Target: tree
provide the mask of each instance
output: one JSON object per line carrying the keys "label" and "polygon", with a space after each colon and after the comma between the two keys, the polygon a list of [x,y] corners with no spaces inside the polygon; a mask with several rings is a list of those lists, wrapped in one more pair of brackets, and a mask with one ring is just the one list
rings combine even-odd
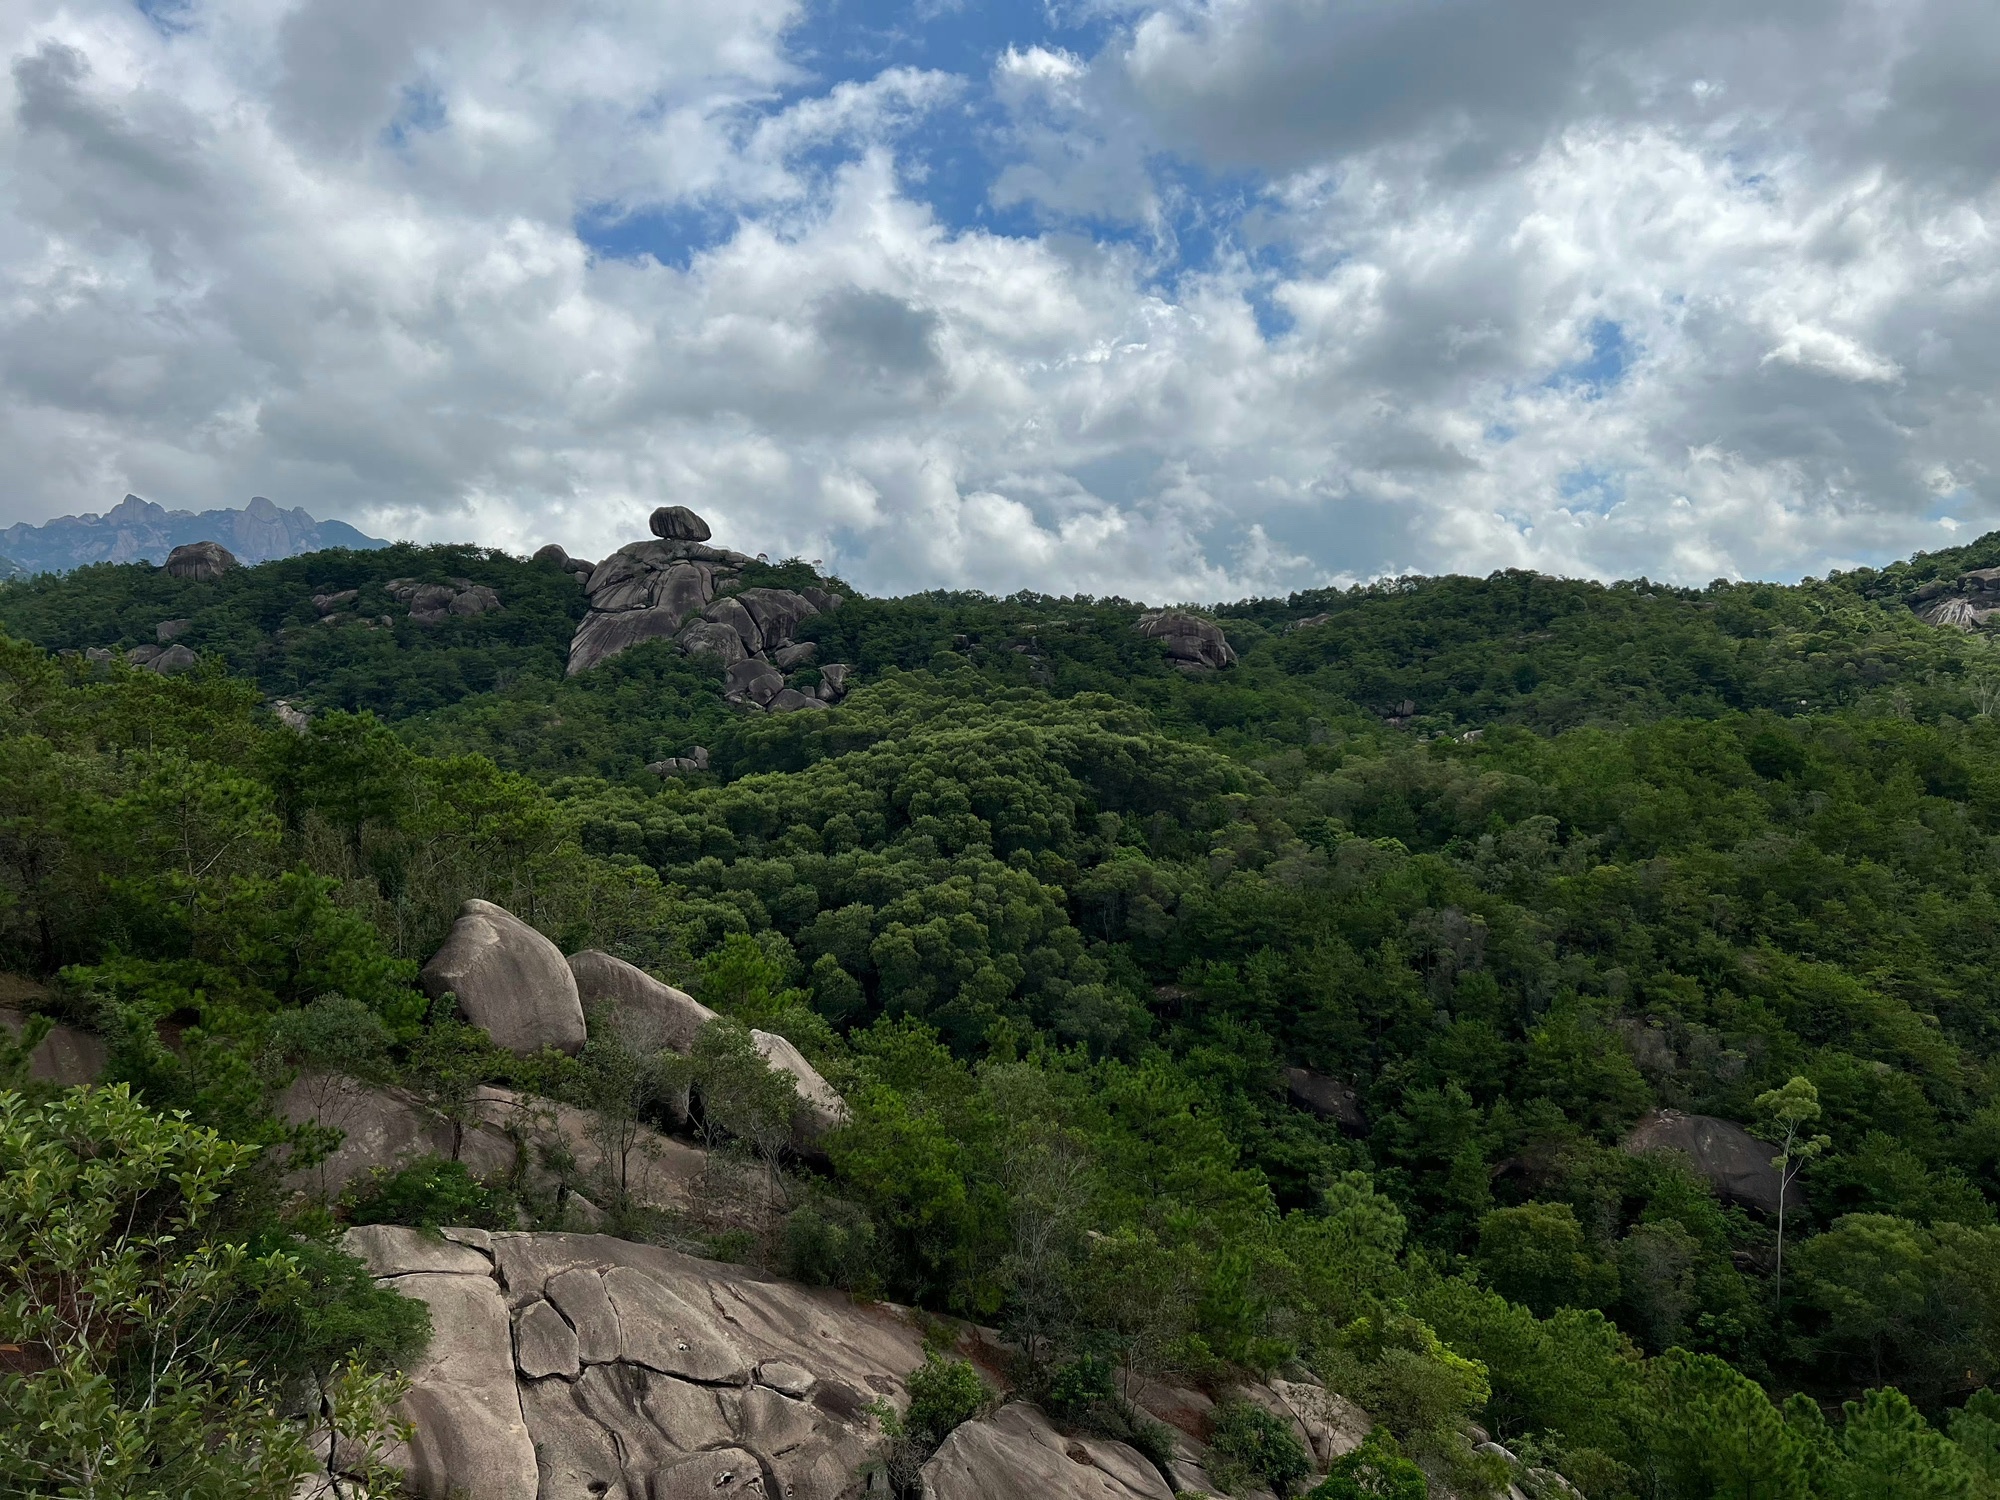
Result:
{"label": "tree", "polygon": [[409,1050],[408,1080],[427,1104],[454,1127],[451,1160],[459,1160],[466,1125],[473,1121],[473,1091],[494,1072],[500,1054],[483,1029],[457,1019],[455,996],[448,994],[435,1000],[430,1008],[429,1021]]}
{"label": "tree", "polygon": [[1787,1192],[1805,1165],[1832,1145],[1828,1135],[1808,1135],[1805,1130],[1822,1116],[1817,1087],[1808,1079],[1797,1074],[1784,1087],[1764,1092],[1753,1103],[1760,1117],[1755,1132],[1778,1145],[1779,1151],[1772,1163],[1780,1173],[1777,1225],[1774,1305],[1777,1317],[1782,1318],[1782,1303]]}
{"label": "tree", "polygon": [[1532,1202],[1521,1206],[1490,1211],[1480,1221],[1478,1262],[1496,1291],[1546,1317],[1563,1306],[1588,1307],[1605,1305],[1616,1293],[1616,1270],[1591,1256],[1573,1209],[1568,1204]]}
{"label": "tree", "polygon": [[364,1482],[377,1487],[389,1478],[379,1456],[389,1429],[382,1411],[398,1392],[357,1363],[345,1360],[310,1378],[311,1403],[297,1406],[282,1377],[282,1354],[256,1338],[265,1308],[312,1299],[300,1259],[280,1248],[261,1255],[214,1233],[217,1203],[257,1153],[177,1117],[152,1114],[120,1088],[73,1089],[38,1107],[17,1093],[0,1093],[0,1347],[11,1354],[0,1370],[0,1487],[12,1493],[73,1495],[98,1500],[284,1500],[317,1463],[306,1442],[308,1414],[352,1439]]}

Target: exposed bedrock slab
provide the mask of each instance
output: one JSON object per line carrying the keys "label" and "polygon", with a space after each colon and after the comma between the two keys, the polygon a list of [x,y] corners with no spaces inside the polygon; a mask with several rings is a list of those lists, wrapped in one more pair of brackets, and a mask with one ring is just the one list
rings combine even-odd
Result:
{"label": "exposed bedrock slab", "polygon": [[1038,1409],[1022,1402],[1005,1406],[990,1420],[964,1424],[953,1432],[921,1471],[930,1500],[1175,1500],[1151,1463],[1124,1444],[1064,1438]]}
{"label": "exposed bedrock slab", "polygon": [[372,1276],[379,1278],[426,1273],[492,1276],[493,1262],[477,1250],[416,1229],[403,1226],[380,1224],[351,1227],[342,1237],[343,1248],[363,1261]]}
{"label": "exposed bedrock slab", "polygon": [[[339,1074],[313,1074],[297,1079],[278,1099],[275,1113],[289,1124],[313,1122],[343,1131],[343,1141],[324,1162],[289,1173],[286,1186],[330,1200],[377,1170],[395,1170],[424,1155],[451,1157],[456,1133],[451,1124],[404,1090],[379,1088]],[[477,1178],[490,1179],[511,1172],[518,1154],[511,1140],[500,1130],[477,1124],[467,1127],[458,1141],[458,1157]]]}
{"label": "exposed bedrock slab", "polygon": [[391,1282],[403,1294],[424,1301],[430,1308],[433,1334],[422,1362],[409,1372],[411,1387],[400,1408],[414,1428],[406,1469],[406,1483],[423,1500],[450,1500],[455,1495],[477,1495],[482,1500],[536,1500],[539,1484],[535,1452],[524,1421],[515,1376],[511,1330],[504,1300],[491,1277],[420,1272]]}

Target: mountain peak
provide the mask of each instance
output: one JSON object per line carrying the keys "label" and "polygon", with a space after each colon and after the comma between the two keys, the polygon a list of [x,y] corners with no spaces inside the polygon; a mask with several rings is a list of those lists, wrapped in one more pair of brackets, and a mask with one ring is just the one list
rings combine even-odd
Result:
{"label": "mountain peak", "polygon": [[0,551],[28,572],[60,572],[95,563],[163,562],[176,547],[197,542],[215,542],[247,564],[332,548],[373,549],[388,545],[342,522],[316,520],[302,508],[283,510],[267,497],[254,496],[243,509],[215,509],[198,513],[167,508],[129,493],[107,513],[60,517],[38,526],[22,522],[0,531]]}

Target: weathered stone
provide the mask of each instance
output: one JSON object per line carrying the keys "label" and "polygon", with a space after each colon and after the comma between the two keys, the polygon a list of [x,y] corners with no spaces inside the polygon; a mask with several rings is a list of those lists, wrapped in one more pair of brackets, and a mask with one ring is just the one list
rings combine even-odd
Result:
{"label": "weathered stone", "polygon": [[474,1249],[405,1226],[380,1224],[351,1227],[342,1237],[342,1248],[362,1261],[373,1276],[381,1278],[420,1273],[491,1276],[494,1267],[490,1258]]}
{"label": "weathered stone", "polygon": [[762,706],[784,688],[783,676],[768,662],[754,657],[731,666],[725,677],[724,698],[747,700]]}
{"label": "weathered stone", "polygon": [[1374,1425],[1368,1414],[1345,1397],[1329,1391],[1318,1385],[1273,1378],[1267,1382],[1268,1387],[1287,1407],[1308,1436],[1317,1467],[1323,1469],[1360,1446]]}
{"label": "weathered stone", "polygon": [[745,1390],[724,1392],[719,1399],[737,1440],[754,1451],[767,1457],[796,1449],[814,1436],[817,1425],[816,1411],[808,1403],[755,1384]]}
{"label": "weathered stone", "polygon": [[728,627],[738,635],[744,654],[754,656],[763,650],[763,640],[755,619],[736,597],[720,597],[708,604],[704,610],[704,618],[712,623]]}
{"label": "weathered stone", "polygon": [[757,1496],[764,1500],[776,1500],[766,1496],[761,1467],[753,1455],[737,1447],[686,1457],[663,1467],[652,1476],[649,1500],[735,1500],[739,1497]]}
{"label": "weathered stone", "polygon": [[574,1331],[578,1346],[578,1357],[583,1364],[600,1364],[618,1361],[622,1356],[619,1322],[597,1270],[579,1267],[561,1272],[548,1278],[544,1288],[546,1296]]}
{"label": "weathered stone", "polygon": [[272,708],[274,716],[287,728],[297,733],[304,733],[309,730],[311,721],[309,715],[288,701],[283,699],[273,701]]}
{"label": "weathered stone", "polygon": [[805,710],[825,710],[827,705],[818,699],[790,687],[785,687],[772,695],[764,706],[772,713],[784,713]]}
{"label": "weathered stone", "polygon": [[[1661,1108],[1643,1117],[1623,1141],[1623,1149],[1635,1155],[1666,1149],[1683,1153],[1722,1198],[1775,1215],[1780,1199],[1780,1171],[1772,1162],[1777,1150],[1771,1143],[1757,1139],[1737,1124],[1718,1118]],[[1796,1183],[1784,1194],[1788,1208],[1795,1212],[1806,1207],[1805,1195]]]}
{"label": "weathered stone", "polygon": [[711,1384],[747,1382],[753,1362],[711,1310],[658,1279],[630,1267],[618,1266],[603,1273],[602,1284],[619,1323],[622,1359],[662,1373]]}
{"label": "weathered stone", "polygon": [[521,1374],[532,1379],[556,1376],[574,1380],[582,1370],[578,1335],[552,1303],[540,1299],[517,1313],[515,1324],[516,1362]]}
{"label": "weathered stone", "polygon": [[755,1372],[755,1378],[758,1384],[770,1387],[794,1398],[803,1399],[810,1395],[815,1384],[815,1379],[810,1371],[794,1363],[783,1360],[768,1360],[761,1363]]}
{"label": "weathered stone", "polygon": [[1322,1118],[1333,1120],[1350,1133],[1364,1136],[1369,1129],[1357,1091],[1344,1081],[1295,1067],[1287,1067],[1283,1070],[1289,1101],[1295,1106],[1309,1110]]}
{"label": "weathered stone", "polygon": [[1212,622],[1182,611],[1164,610],[1143,614],[1135,627],[1142,636],[1164,642],[1170,662],[1213,670],[1228,668],[1236,663],[1237,655],[1218,626]]}
{"label": "weathered stone", "polygon": [[571,643],[567,675],[575,676],[610,658],[647,641],[674,637],[681,623],[681,613],[669,605],[655,608],[636,608],[617,613],[604,613],[593,610],[578,627]]}
{"label": "weathered stone", "polygon": [[[645,1496],[651,1473],[680,1456],[681,1448],[667,1436],[655,1416],[645,1408],[657,1385],[690,1388],[632,1365],[606,1364],[587,1366],[571,1388],[574,1401],[594,1421],[613,1437],[623,1463],[625,1481],[634,1496]],[[729,1432],[717,1413],[711,1446],[730,1442]]]}
{"label": "weathered stone", "polygon": [[765,649],[774,650],[789,642],[793,633],[805,621],[821,612],[803,595],[786,590],[759,587],[741,590],[736,596],[755,620]]}
{"label": "weathered stone", "polygon": [[575,981],[560,950],[535,929],[492,902],[467,900],[444,945],[422,969],[421,982],[428,996],[456,995],[460,1012],[468,1021],[485,1029],[495,1044],[526,1057],[549,1046],[574,1055],[586,1040],[586,1027]]}
{"label": "weathered stone", "polygon": [[161,675],[178,675],[194,668],[199,660],[196,653],[184,644],[173,644],[158,653],[150,662],[151,669]]}
{"label": "weathered stone", "polygon": [[780,1035],[753,1029],[750,1034],[754,1045],[769,1067],[791,1076],[799,1101],[794,1120],[794,1140],[804,1149],[814,1146],[828,1132],[848,1122],[851,1116],[844,1102],[790,1041]]}
{"label": "weathered stone", "polygon": [[[474,1089],[472,1106],[479,1120],[510,1141],[517,1136],[535,1144],[560,1142],[575,1160],[577,1171],[594,1193],[600,1183],[607,1193],[623,1192],[642,1205],[666,1209],[687,1208],[693,1186],[706,1166],[706,1152],[644,1126],[635,1126],[622,1159],[605,1157],[603,1135],[595,1130],[588,1110],[487,1084]],[[531,1156],[526,1175],[531,1185],[545,1192],[555,1189],[557,1180]],[[595,1207],[572,1192],[568,1200],[580,1219],[593,1221]]]}
{"label": "weathered stone", "polygon": [[405,1482],[424,1500],[447,1500],[456,1493],[488,1500],[535,1500],[539,1485],[534,1448],[523,1417],[517,1387],[509,1318],[496,1283],[486,1276],[422,1273],[396,1279],[396,1290],[427,1303],[434,1332],[423,1358],[408,1374],[412,1385],[399,1408],[414,1427]]}
{"label": "weathered stone", "polygon": [[538,549],[533,555],[531,560],[536,563],[565,569],[571,560],[564,547],[555,543],[549,543]]}
{"label": "weathered stone", "polygon": [[820,668],[821,681],[819,695],[823,701],[832,702],[844,697],[848,689],[847,684],[852,668],[845,663],[831,663]]}
{"label": "weathered stone", "polygon": [[800,591],[803,597],[819,611],[823,613],[829,613],[837,609],[844,600],[844,596],[813,585],[808,585]]}
{"label": "weathered stone", "polygon": [[[29,1078],[66,1088],[91,1083],[102,1073],[107,1059],[107,1048],[97,1036],[57,1022],[29,1056]],[[0,1027],[18,1038],[25,1028],[26,1018],[21,1012],[0,1006]]]}
{"label": "weathered stone", "polygon": [[199,541],[172,548],[163,567],[173,577],[186,581],[211,581],[220,577],[224,572],[239,565],[236,557],[216,541]]}
{"label": "weathered stone", "polygon": [[654,590],[655,608],[675,611],[679,617],[678,624],[699,613],[712,597],[712,573],[705,564],[677,563],[665,570]]}
{"label": "weathered stone", "polygon": [[628,1485],[612,1436],[583,1410],[572,1387],[561,1378],[523,1382],[520,1392],[522,1412],[536,1458],[538,1473],[538,1500],[643,1500],[643,1490],[636,1497]]}
{"label": "weathered stone", "polygon": [[172,642],[191,628],[192,620],[184,618],[161,621],[156,626],[156,640],[163,645]]}
{"label": "weathered stone", "polygon": [[127,664],[134,667],[149,667],[161,655],[164,648],[153,644],[143,644],[129,649],[125,654]]}
{"label": "weathered stone", "polygon": [[448,605],[450,613],[463,617],[469,617],[500,609],[500,600],[496,591],[484,585],[475,585],[460,591],[451,598]]}
{"label": "weathered stone", "polygon": [[585,587],[591,609],[602,612],[615,612],[649,606],[653,601],[653,590],[659,573],[643,561],[618,553],[607,559],[592,572]]}
{"label": "weathered stone", "polygon": [[[403,1090],[374,1087],[343,1075],[323,1073],[303,1076],[290,1085],[276,1103],[276,1114],[290,1124],[316,1123],[341,1130],[345,1136],[333,1153],[317,1165],[289,1173],[286,1186],[330,1200],[374,1172],[395,1170],[422,1156],[453,1156],[454,1126]],[[513,1144],[501,1131],[473,1124],[456,1143],[458,1157],[475,1177],[492,1180],[512,1172],[517,1155]]]}
{"label": "weathered stone", "polygon": [[588,950],[569,957],[568,964],[587,1013],[594,1019],[601,1009],[626,1031],[628,1039],[643,1050],[652,1051],[664,1047],[685,1054],[691,1051],[699,1029],[718,1015],[683,992],[623,960],[597,950]]}
{"label": "weathered stone", "polygon": [[1173,1500],[1172,1493],[1147,1461],[1124,1444],[1064,1439],[1039,1410],[1022,1402],[1005,1406],[990,1420],[963,1424],[952,1432],[921,1471],[929,1500]]}
{"label": "weathered stone", "polygon": [[788,673],[798,667],[810,664],[817,658],[818,646],[816,642],[808,641],[782,647],[770,654],[775,666]]}
{"label": "weathered stone", "polygon": [[682,650],[691,657],[704,655],[715,657],[726,667],[746,659],[747,652],[740,634],[728,624],[704,619],[682,626],[675,638]]}
{"label": "weathered stone", "polygon": [[649,528],[657,538],[672,541],[707,542],[713,536],[710,527],[701,517],[685,506],[675,505],[658,507],[649,518]]}

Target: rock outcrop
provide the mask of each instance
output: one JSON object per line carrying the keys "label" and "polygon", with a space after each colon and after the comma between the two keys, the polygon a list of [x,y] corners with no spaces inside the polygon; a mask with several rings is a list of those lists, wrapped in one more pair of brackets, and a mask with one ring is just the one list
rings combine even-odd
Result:
{"label": "rock outcrop", "polygon": [[799,1100],[793,1123],[794,1143],[802,1150],[812,1150],[827,1133],[848,1122],[851,1116],[843,1100],[789,1040],[779,1035],[753,1029],[750,1034],[754,1045],[769,1067],[791,1077]]}
{"label": "rock outcrop", "polygon": [[406,1090],[374,1086],[342,1074],[320,1073],[303,1076],[288,1087],[274,1105],[277,1116],[292,1125],[315,1123],[340,1130],[344,1139],[324,1161],[287,1174],[287,1188],[330,1201],[377,1171],[394,1171],[424,1156],[451,1157],[454,1151],[473,1175],[484,1180],[504,1179],[516,1166],[517,1148],[502,1128],[476,1121],[460,1131]]}
{"label": "rock outcrop", "polygon": [[1912,597],[1912,606],[1920,618],[1934,625],[1968,631],[1982,627],[1996,614],[2000,614],[2000,568],[1986,568],[1965,572],[1953,580],[1934,580],[1918,589]]}
{"label": "rock outcrop", "polygon": [[[645,641],[671,639],[685,655],[715,660],[726,670],[725,699],[747,709],[781,712],[823,707],[845,695],[848,669],[823,668],[808,677],[816,649],[792,639],[804,622],[839,607],[841,596],[815,586],[801,591],[741,585],[741,572],[751,557],[711,545],[709,524],[685,506],[663,506],[650,518],[654,539],[626,545],[589,572],[584,584],[590,608],[571,639],[567,675],[576,676]],[[654,763],[662,775],[679,773],[674,760]]]}
{"label": "rock outcrop", "polygon": [[646,769],[653,774],[665,778],[687,775],[710,769],[710,753],[706,746],[693,746],[688,755],[668,758],[648,764]]}
{"label": "rock outcrop", "polygon": [[1344,1081],[1297,1067],[1285,1067],[1283,1072],[1289,1103],[1339,1124],[1343,1130],[1356,1135],[1367,1135],[1368,1123],[1356,1089]]}
{"label": "rock outcrop", "polygon": [[220,577],[228,570],[239,566],[237,558],[219,543],[212,541],[197,541],[172,548],[163,566],[166,572],[183,581],[211,581]]}
{"label": "rock outcrop", "polygon": [[[540,1500],[709,1500],[718,1495],[790,1500],[859,1500],[884,1447],[872,1403],[907,1408],[907,1378],[925,1357],[917,1322],[905,1309],[771,1280],[745,1269],[599,1235],[445,1230],[441,1238],[398,1227],[351,1229],[345,1243],[382,1283],[428,1303],[437,1331],[402,1409],[417,1429],[406,1458],[409,1486],[425,1500],[456,1494]],[[1208,1399],[1194,1390],[1149,1384],[1140,1405],[1181,1421],[1171,1484],[1139,1452],[1121,1443],[1061,1433],[1035,1406],[1012,1402],[950,1434],[921,1472],[930,1500],[1171,1500],[1177,1490],[1217,1494],[1201,1466]],[[1349,1403],[1308,1383],[1271,1382],[1235,1392],[1277,1413],[1301,1433],[1318,1470],[1359,1443],[1369,1420]]]}
{"label": "rock outcrop", "polygon": [[[31,1079],[67,1088],[91,1082],[101,1074],[107,1059],[107,1049],[100,1038],[71,1026],[57,1022],[29,1055],[28,1068]],[[0,1028],[16,1039],[22,1035],[27,1022],[23,1013],[10,1007],[0,1007]]]}
{"label": "rock outcrop", "polygon": [[1231,667],[1237,662],[1237,655],[1218,626],[1211,621],[1178,610],[1161,610],[1143,614],[1135,627],[1142,636],[1163,641],[1170,664],[1183,671],[1198,675]]}
{"label": "rock outcrop", "polygon": [[[1779,1169],[1772,1163],[1777,1149],[1732,1122],[1719,1118],[1660,1108],[1644,1116],[1623,1141],[1623,1149],[1635,1155],[1668,1149],[1685,1155],[1722,1198],[1772,1215],[1778,1211],[1780,1195]],[[1796,1182],[1784,1194],[1788,1210],[1803,1209],[1806,1199]]]}
{"label": "rock outcrop", "polygon": [[559,949],[533,928],[492,902],[467,900],[446,941],[421,971],[421,986],[433,999],[451,992],[464,1019],[485,1029],[496,1044],[525,1057],[548,1047],[574,1055],[586,1041],[585,1019],[574,976]]}
{"label": "rock outcrop", "polygon": [[463,578],[453,578],[441,583],[425,583],[409,578],[398,578],[384,585],[385,592],[408,607],[410,620],[419,624],[437,624],[453,617],[472,617],[500,609],[500,598],[495,590]]}

